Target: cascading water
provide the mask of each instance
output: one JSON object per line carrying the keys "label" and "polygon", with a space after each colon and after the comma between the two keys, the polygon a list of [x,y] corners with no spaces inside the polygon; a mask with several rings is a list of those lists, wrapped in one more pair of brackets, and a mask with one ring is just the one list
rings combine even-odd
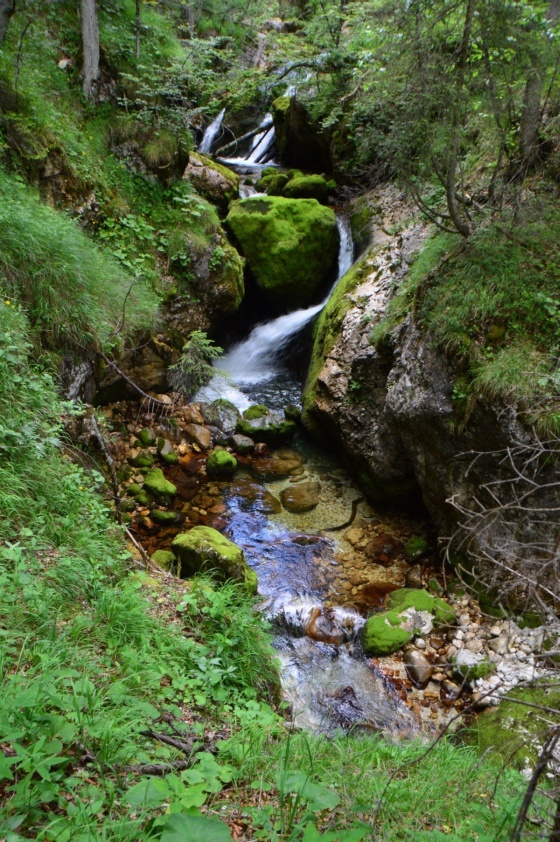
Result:
{"label": "cascading water", "polygon": [[[340,242],[337,277],[334,285],[322,302],[311,307],[301,309],[256,326],[246,339],[236,345],[216,363],[217,374],[210,384],[197,395],[198,400],[212,400],[219,396],[224,397],[236,404],[242,410],[247,408],[251,403],[262,402],[274,408],[274,403],[279,403],[281,408],[288,403],[299,402],[299,385],[285,364],[284,355],[286,349],[294,339],[322,310],[339,281],[353,265],[353,243],[348,219],[337,215],[337,224],[340,236]],[[275,400],[271,400],[271,391],[275,392]]]}
{"label": "cascading water", "polygon": [[226,109],[224,108],[210,125],[205,130],[203,137],[199,146],[199,152],[203,154],[210,154],[213,146],[218,135],[222,128],[222,124]]}

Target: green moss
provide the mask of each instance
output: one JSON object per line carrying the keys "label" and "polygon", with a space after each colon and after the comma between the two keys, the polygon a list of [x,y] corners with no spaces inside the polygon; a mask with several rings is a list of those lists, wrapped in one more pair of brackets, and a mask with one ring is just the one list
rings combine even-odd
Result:
{"label": "green moss", "polygon": [[129,457],[128,461],[131,466],[138,468],[151,468],[154,463],[154,459],[151,453],[145,452],[146,453],[141,453],[134,457]]}
{"label": "green moss", "polygon": [[139,506],[148,506],[152,502],[152,498],[150,494],[145,490],[141,489],[136,495],[135,493],[135,499]]}
{"label": "green moss", "polygon": [[412,536],[407,542],[405,546],[405,553],[408,560],[415,561],[419,559],[424,555],[425,555],[428,549],[428,542],[423,536]]}
{"label": "green moss", "polygon": [[177,513],[173,511],[154,509],[150,514],[151,519],[157,523],[164,525],[167,525],[176,521],[177,519]]}
{"label": "green moss", "polygon": [[233,455],[226,450],[220,449],[215,449],[209,454],[207,462],[207,471],[212,474],[231,475],[234,473],[237,468],[237,461]]}
{"label": "green moss", "polygon": [[120,501],[120,508],[119,506],[121,512],[131,512],[135,510],[136,506],[136,500],[128,498],[130,499],[125,499]]}
{"label": "green moss", "polygon": [[338,250],[339,238],[334,212],[311,199],[292,200],[281,197],[259,196],[246,199],[233,206],[226,220],[247,260],[247,264],[257,284],[270,303],[280,311],[287,311],[310,304],[333,269]]}
{"label": "green moss", "polygon": [[421,589],[405,588],[400,588],[387,595],[387,606],[391,609],[397,612],[401,612],[409,608],[413,608],[418,611],[426,611],[432,614],[437,623],[446,625],[454,623],[455,619],[455,613],[452,607],[440,598],[432,595],[426,591]]}
{"label": "green moss", "polygon": [[269,414],[270,410],[266,406],[262,405],[253,405],[243,412],[243,417],[248,420],[257,419]]}
{"label": "green moss", "polygon": [[367,264],[365,258],[356,263],[339,282],[319,316],[314,329],[312,354],[302,398],[303,408],[302,420],[305,426],[312,429],[314,424],[311,412],[313,407],[318,376],[328,355],[334,346],[340,334],[344,318],[352,303],[349,297],[352,292],[362,280],[367,269]]}
{"label": "green moss", "polygon": [[159,468],[153,468],[146,476],[144,482],[144,489],[152,494],[157,498],[175,495],[177,490],[175,485],[167,480],[164,476],[162,470]]}
{"label": "green moss", "polygon": [[265,416],[264,417],[251,420],[244,418],[239,419],[236,426],[236,432],[240,433],[251,438],[255,441],[262,442],[272,445],[278,444],[291,438],[294,434],[297,428],[295,422],[275,416]]}
{"label": "green moss", "polygon": [[153,446],[156,441],[156,435],[154,431],[148,428],[145,428],[137,433],[137,437],[142,447],[146,447]]}
{"label": "green moss", "polygon": [[[466,742],[478,746],[481,751],[493,753],[502,761],[505,756],[519,768],[529,765],[534,766],[538,758],[540,750],[550,726],[550,722],[560,720],[560,692],[557,688],[545,689],[537,685],[530,688],[513,690],[511,694],[518,702],[507,699],[502,700],[499,706],[491,709],[480,715],[473,727],[463,733],[463,737]],[[554,712],[540,710],[535,706],[552,708]]]}
{"label": "green moss", "polygon": [[389,611],[373,615],[367,619],[362,631],[362,643],[364,651],[367,655],[378,656],[384,656],[392,654],[404,646],[412,638],[412,633],[401,627],[402,620],[396,611]]}
{"label": "green moss", "polygon": [[181,564],[181,576],[191,576],[202,570],[215,570],[221,573],[226,578],[241,581],[250,593],[256,594],[258,585],[257,575],[249,566],[245,560],[243,551],[234,543],[217,531],[209,527],[199,526],[177,536],[172,543],[173,551],[179,559]]}
{"label": "green moss", "polygon": [[161,567],[166,570],[173,570],[176,565],[176,558],[173,552],[166,550],[157,550],[152,554],[151,559]]}
{"label": "green moss", "polygon": [[309,175],[294,178],[284,185],[283,195],[288,198],[297,199],[315,199],[322,204],[328,203],[328,194],[329,192],[326,180],[320,175]]}
{"label": "green moss", "polygon": [[140,485],[137,483],[132,483],[132,484],[128,486],[126,490],[126,494],[127,496],[136,497],[137,494],[142,490]]}
{"label": "green moss", "polygon": [[461,678],[469,683],[472,683],[477,680],[487,678],[496,671],[495,665],[486,659],[484,659],[477,663],[471,665],[454,663],[454,670]]}
{"label": "green moss", "polygon": [[282,195],[284,187],[288,184],[288,176],[283,173],[279,173],[275,170],[274,174],[263,176],[256,182],[255,187],[259,192],[264,192],[269,195],[276,196]]}

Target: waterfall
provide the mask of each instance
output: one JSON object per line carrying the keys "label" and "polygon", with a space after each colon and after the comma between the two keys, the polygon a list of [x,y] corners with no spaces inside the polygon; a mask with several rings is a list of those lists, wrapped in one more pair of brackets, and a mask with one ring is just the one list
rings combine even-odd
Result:
{"label": "waterfall", "polygon": [[283,372],[282,353],[298,333],[314,319],[322,310],[339,281],[353,264],[353,243],[349,223],[346,217],[337,216],[337,224],[340,236],[337,278],[325,299],[321,303],[307,308],[303,308],[256,326],[246,339],[232,347],[230,352],[214,364],[217,372],[211,383],[197,394],[197,400],[213,400],[217,397],[225,397],[242,409],[246,408],[253,402],[243,394],[245,387],[271,380]]}
{"label": "waterfall", "polygon": [[216,138],[222,126],[223,117],[224,117],[226,109],[224,108],[210,125],[206,129],[198,149],[199,152],[203,154],[210,154]]}

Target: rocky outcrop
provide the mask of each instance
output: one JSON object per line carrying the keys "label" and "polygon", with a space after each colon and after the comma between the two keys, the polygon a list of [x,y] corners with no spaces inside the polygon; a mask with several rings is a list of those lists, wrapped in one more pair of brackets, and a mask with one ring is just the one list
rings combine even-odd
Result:
{"label": "rocky outcrop", "polygon": [[291,199],[267,196],[253,196],[234,205],[227,218],[227,222],[247,260],[248,267],[258,286],[272,306],[280,313],[306,306],[314,300],[322,286],[332,273],[338,250],[339,238],[334,212],[311,199]]}
{"label": "rocky outcrop", "polygon": [[[451,535],[460,519],[456,507],[472,508],[474,500],[481,500],[481,488],[491,480],[501,483],[506,502],[516,493],[513,487],[508,499],[507,483],[512,475],[512,467],[503,454],[516,443],[531,447],[536,441],[532,432],[522,426],[515,408],[493,404],[479,396],[467,418],[459,418],[452,391],[458,374],[443,351],[426,335],[410,307],[409,314],[380,341],[372,341],[372,329],[384,318],[427,232],[420,222],[406,222],[412,213],[395,189],[385,187],[376,194],[374,219],[377,223],[373,244],[357,266],[343,279],[316,324],[313,355],[305,391],[303,420],[307,428],[337,441],[357,479],[371,500],[403,502],[420,493],[441,535]],[[557,530],[540,515],[528,518],[521,510],[497,512],[466,539],[460,554],[476,561],[476,575],[487,584],[503,586],[513,562],[539,576],[539,553],[543,559],[553,557]],[[514,603],[527,596],[527,589],[516,585],[509,588]],[[400,225],[399,233],[391,236],[388,225]]]}
{"label": "rocky outcrop", "polygon": [[228,168],[216,162],[207,156],[191,151],[188,165],[182,177],[192,184],[199,194],[217,206],[222,212],[226,213],[230,202],[239,197],[239,176]]}

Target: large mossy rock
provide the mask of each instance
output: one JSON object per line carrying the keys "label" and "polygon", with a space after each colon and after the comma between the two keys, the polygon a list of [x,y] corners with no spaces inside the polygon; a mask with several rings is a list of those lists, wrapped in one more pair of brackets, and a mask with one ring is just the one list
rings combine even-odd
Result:
{"label": "large mossy rock", "polygon": [[368,618],[362,630],[362,643],[365,653],[372,656],[384,656],[394,653],[412,639],[415,635],[429,632],[433,626],[449,625],[455,621],[455,611],[445,601],[421,589],[401,588],[388,594],[386,602],[388,610],[374,615]]}
{"label": "large mossy rock", "polygon": [[291,438],[297,429],[295,422],[286,419],[283,414],[273,412],[264,406],[256,405],[247,409],[237,423],[236,432],[251,438],[257,442],[263,442],[269,445],[277,445]]}
{"label": "large mossy rock", "polygon": [[163,471],[159,468],[154,468],[145,476],[144,483],[144,489],[159,499],[171,497],[175,495],[177,491],[176,486],[165,478]]}
{"label": "large mossy rock", "polygon": [[334,212],[311,199],[300,199],[296,200],[269,196],[254,196],[233,205],[226,220],[247,260],[248,266],[257,284],[269,302],[281,313],[309,305],[315,298],[329,276],[333,273],[339,246],[339,236]]}
{"label": "large mossy rock", "polygon": [[208,157],[191,151],[188,164],[183,177],[191,183],[197,191],[201,195],[224,212],[227,212],[228,204],[239,197],[239,176],[232,171]]}
{"label": "large mossy rock", "polygon": [[172,550],[179,560],[181,568],[181,577],[191,576],[203,570],[209,570],[216,571],[226,579],[232,579],[242,582],[250,594],[256,594],[258,585],[257,575],[246,562],[243,551],[234,543],[217,531],[209,527],[199,526],[193,528],[188,532],[177,535],[172,544]]}
{"label": "large mossy rock", "polygon": [[283,194],[286,198],[301,199],[315,199],[325,205],[328,201],[328,186],[326,181],[322,175],[310,175],[305,176],[296,177],[286,183],[283,189]]}

